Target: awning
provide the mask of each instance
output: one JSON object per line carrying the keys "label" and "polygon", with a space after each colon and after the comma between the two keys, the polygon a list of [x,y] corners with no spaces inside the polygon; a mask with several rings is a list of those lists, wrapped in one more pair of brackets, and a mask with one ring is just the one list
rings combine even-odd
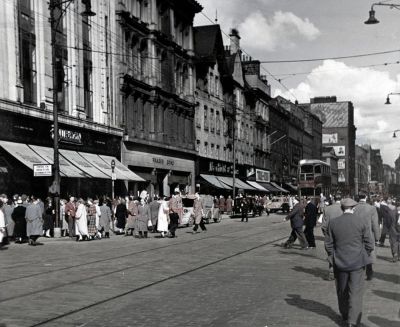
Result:
{"label": "awning", "polygon": [[115,169],[114,171],[117,175],[117,179],[126,180],[137,181],[141,181],[141,182],[145,181],[145,180],[133,172],[127,167],[125,166],[119,161],[114,157],[110,156],[103,155],[99,155],[99,157],[111,166],[111,161],[114,160],[115,162]]}
{"label": "awning", "polygon": [[297,186],[295,186],[289,183],[285,183],[284,185],[285,187],[293,192],[297,192],[298,190]]}
{"label": "awning", "polygon": [[[237,188],[247,190],[254,190],[254,188],[237,178],[235,178],[235,188]],[[231,187],[233,187],[233,178],[231,177],[220,176],[216,176],[217,179],[221,182],[226,184]]]}
{"label": "awning", "polygon": [[224,189],[231,190],[232,188],[225,184],[219,181],[214,175],[210,175],[200,174],[201,177],[209,183],[218,188]]}
{"label": "awning", "polygon": [[34,164],[48,164],[50,163],[40,156],[25,144],[4,141],[0,141],[0,145],[8,152],[14,157],[26,166],[32,170]]}
{"label": "awning", "polygon": [[269,191],[275,193],[279,193],[281,192],[278,188],[274,187],[271,183],[267,182],[258,182],[258,184],[259,184],[265,188]]}
{"label": "awning", "polygon": [[290,192],[280,186],[273,182],[270,182],[271,184],[279,190],[280,190],[280,192],[286,193],[290,193]]}
{"label": "awning", "polygon": [[[83,171],[76,167],[62,156],[63,155],[59,154],[59,164],[60,172],[61,176],[73,178],[86,178],[91,177]],[[29,145],[30,148],[47,161],[52,165],[54,161],[54,150],[51,148],[33,145]]]}
{"label": "awning", "polygon": [[269,190],[265,188],[261,185],[254,181],[245,181],[256,189],[260,191],[267,192],[269,193],[270,192]]}
{"label": "awning", "polygon": [[64,157],[71,163],[77,167],[81,170],[84,171],[92,177],[95,178],[109,179],[110,177],[94,166],[77,152],[75,151],[66,150],[60,149],[59,151],[62,156]]}

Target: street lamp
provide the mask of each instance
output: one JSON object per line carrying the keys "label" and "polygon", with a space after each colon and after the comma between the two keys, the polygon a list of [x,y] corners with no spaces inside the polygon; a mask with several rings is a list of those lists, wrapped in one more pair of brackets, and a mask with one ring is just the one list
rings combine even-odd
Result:
{"label": "street lamp", "polygon": [[114,171],[115,169],[115,160],[113,159],[112,158],[111,162],[112,176],[111,174],[112,184],[112,202],[114,199],[114,183],[116,179],[116,176]]}
{"label": "street lamp", "polygon": [[393,132],[393,136],[391,137],[396,138],[397,137],[396,134],[396,132],[399,132],[400,130],[398,129]]}
{"label": "street lamp", "polygon": [[386,100],[385,105],[389,105],[391,104],[390,99],[390,97],[388,96],[393,95],[400,95],[400,93],[394,92],[390,93],[387,95],[387,96]]}
{"label": "street lamp", "polygon": [[369,12],[369,17],[364,23],[368,25],[374,24],[378,24],[379,22],[380,21],[376,19],[375,15],[374,6],[387,6],[391,8],[389,9],[397,8],[395,9],[400,9],[400,4],[396,4],[379,2],[377,3],[373,3]]}
{"label": "street lamp", "polygon": [[[56,35],[58,26],[61,21],[63,16],[70,5],[75,0],[50,0],[49,7],[50,14],[51,32],[52,60],[53,88],[52,87],[53,97],[53,131],[54,135],[53,140],[53,146],[54,156],[53,163],[54,179],[53,183],[55,206],[55,236],[61,236],[61,232],[60,227],[61,227],[60,214],[60,203],[59,199],[60,195],[60,176],[59,153],[59,137],[58,114],[58,93],[59,87],[57,77],[57,66],[56,68],[57,57],[56,53],[57,47],[57,40]],[[95,14],[91,9],[91,0],[82,0],[85,6],[85,10],[80,14],[83,16],[94,16]],[[60,9],[57,19],[56,17],[56,8]]]}

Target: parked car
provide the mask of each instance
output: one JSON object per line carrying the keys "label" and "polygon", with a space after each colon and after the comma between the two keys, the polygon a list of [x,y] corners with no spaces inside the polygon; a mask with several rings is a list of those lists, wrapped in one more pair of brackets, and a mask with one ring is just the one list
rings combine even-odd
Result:
{"label": "parked car", "polygon": [[273,197],[272,200],[267,201],[266,205],[265,206],[266,210],[267,210],[271,213],[282,211],[283,213],[287,212],[287,214],[290,210],[289,201],[287,197],[283,196],[275,196],[277,197]]}
{"label": "parked car", "polygon": [[194,197],[193,197],[189,195],[185,197],[182,197],[182,204],[183,210],[182,219],[180,225],[189,227],[189,226],[193,225],[193,209]]}

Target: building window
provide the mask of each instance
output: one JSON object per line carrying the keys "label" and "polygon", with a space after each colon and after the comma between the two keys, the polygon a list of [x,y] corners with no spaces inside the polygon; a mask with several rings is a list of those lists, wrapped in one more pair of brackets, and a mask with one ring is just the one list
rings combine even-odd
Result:
{"label": "building window", "polygon": [[215,124],[214,113],[214,109],[212,108],[210,108],[210,127],[211,133],[214,133],[215,131]]}
{"label": "building window", "polygon": [[197,139],[196,142],[196,151],[199,152],[200,148],[200,140]]}
{"label": "building window", "polygon": [[211,151],[210,152],[211,156],[214,156],[215,154],[215,146],[212,142],[211,147]]}
{"label": "building window", "polygon": [[221,133],[221,128],[220,113],[219,111],[216,111],[216,132],[219,136]]}
{"label": "building window", "polygon": [[208,109],[206,105],[204,107],[204,130],[207,131],[209,130],[208,112]]}
{"label": "building window", "polygon": [[220,96],[219,81],[219,77],[217,76],[215,76],[215,95],[218,99]]}
{"label": "building window", "polygon": [[19,5],[19,24],[20,46],[21,55],[20,58],[20,70],[21,80],[24,92],[24,103],[35,104],[37,103],[37,94],[36,49],[35,22],[30,0],[20,0]]}
{"label": "building window", "polygon": [[92,74],[92,57],[91,48],[90,31],[90,27],[88,17],[84,16],[82,19],[82,31],[83,47],[86,51],[83,51],[83,65],[84,63],[83,71],[84,105],[85,111],[88,118],[93,118],[93,97]]}
{"label": "building window", "polygon": [[207,155],[208,155],[208,142],[204,142],[204,154]]}

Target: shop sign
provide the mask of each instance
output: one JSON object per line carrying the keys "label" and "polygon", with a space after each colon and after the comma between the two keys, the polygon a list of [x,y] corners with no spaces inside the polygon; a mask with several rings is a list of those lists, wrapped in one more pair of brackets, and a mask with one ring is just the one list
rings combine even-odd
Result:
{"label": "shop sign", "polygon": [[270,172],[268,171],[257,169],[256,170],[256,181],[259,182],[270,182]]}
{"label": "shop sign", "polygon": [[45,177],[52,176],[52,165],[50,164],[34,164],[33,167],[34,177]]}
{"label": "shop sign", "polygon": [[[80,132],[59,128],[58,132],[59,136],[59,140],[60,142],[69,143],[80,145],[82,145],[82,135]],[[54,138],[54,125],[52,125],[51,130],[51,137]]]}
{"label": "shop sign", "polygon": [[325,144],[337,144],[338,142],[338,134],[336,133],[332,133],[334,134],[323,134],[322,137],[322,143]]}
{"label": "shop sign", "polygon": [[345,146],[333,146],[334,150],[336,155],[340,157],[341,156],[345,156]]}
{"label": "shop sign", "polygon": [[175,165],[174,160],[170,159],[166,159],[159,157],[153,157],[152,159],[153,163],[160,165],[173,166]]}
{"label": "shop sign", "polygon": [[208,172],[211,173],[221,173],[232,174],[233,172],[233,165],[220,162],[216,162],[210,161],[209,163]]}

